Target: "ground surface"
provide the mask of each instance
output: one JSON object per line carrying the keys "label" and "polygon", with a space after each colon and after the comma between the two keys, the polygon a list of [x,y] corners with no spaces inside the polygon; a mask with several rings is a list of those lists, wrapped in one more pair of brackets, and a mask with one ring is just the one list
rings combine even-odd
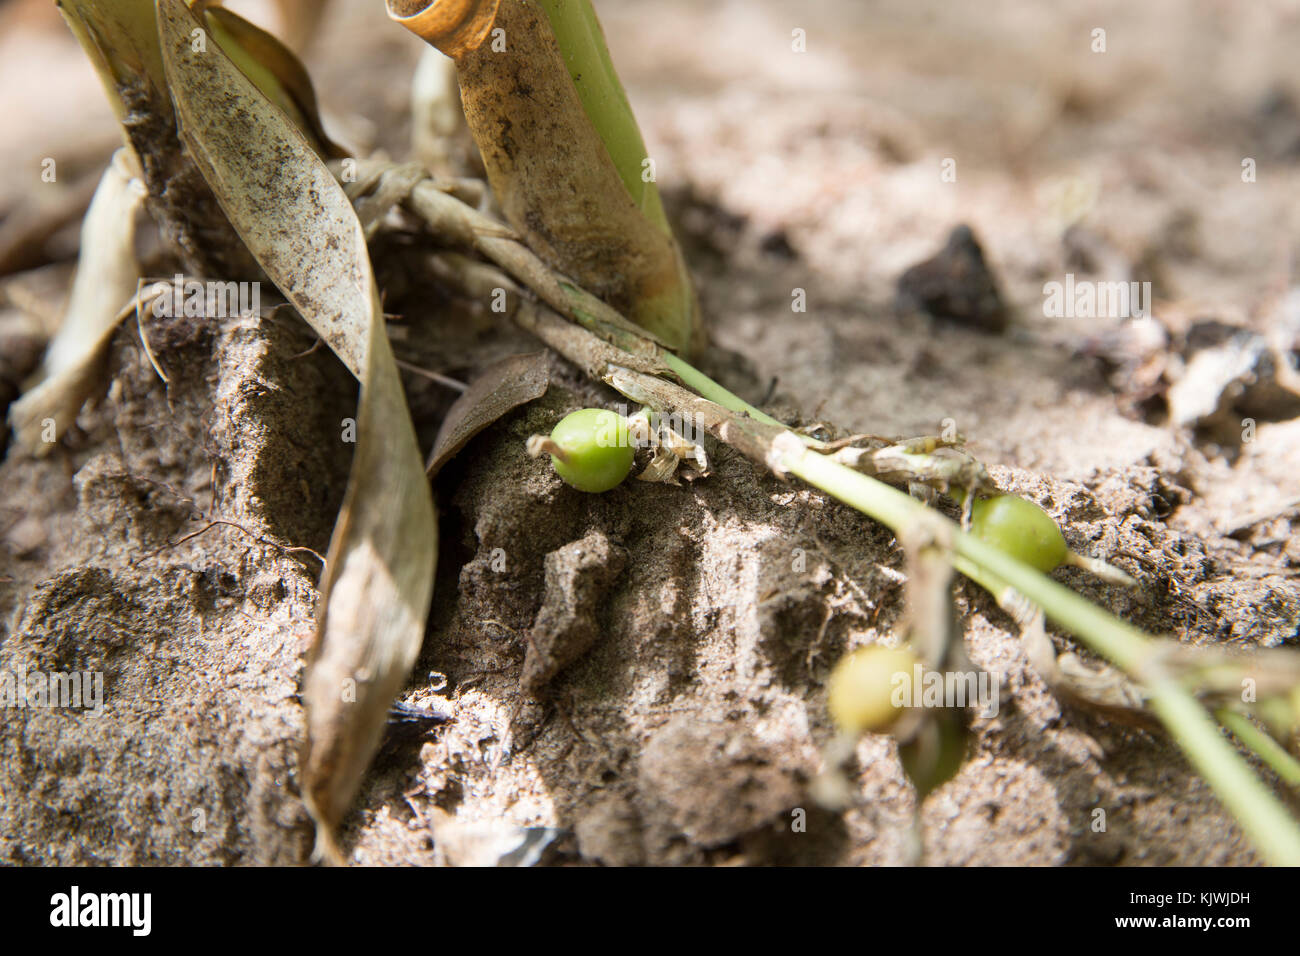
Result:
{"label": "ground surface", "polygon": [[[1143,627],[1194,643],[1298,645],[1300,421],[1289,390],[1266,374],[1217,374],[1234,343],[1291,356],[1300,344],[1297,238],[1300,234],[1300,81],[1294,73],[1300,14],[1294,3],[992,3],[882,2],[658,4],[597,3],[693,267],[716,348],[704,364],[744,395],[786,416],[880,434],[935,434],[951,418],[1004,487],[1034,498],[1062,522],[1074,549],[1108,557],[1143,580],[1132,595],[1065,571],[1062,579]],[[830,736],[824,681],[846,649],[898,638],[903,558],[890,533],[816,493],[771,479],[722,449],[710,478],[680,488],[631,482],[598,499],[578,494],[524,454],[524,441],[576,406],[612,400],[554,359],[549,394],[479,436],[437,480],[443,539],[432,620],[407,700],[450,699],[453,721],[395,731],[367,781],[343,840],[359,863],[492,861],[520,843],[514,827],[557,828],[547,861],[604,863],[893,863],[905,861],[914,797],[887,737],[866,737],[858,747],[853,810],[819,811],[807,791]],[[353,408],[355,385],[292,315],[203,325],[174,321],[147,330],[172,385],[157,378],[130,324],[115,339],[105,385],[62,448],[38,461],[11,448],[0,467],[0,669],[104,671],[106,715],[0,713],[0,859],[11,862],[299,863],[311,845],[294,778],[302,715],[295,698],[320,565],[287,545],[324,550],[348,468],[337,425]],[[1255,863],[1254,852],[1168,739],[1061,705],[1031,668],[1009,619],[976,587],[957,593],[971,659],[1002,682],[1000,715],[976,722],[971,759],[920,808],[927,862],[939,864]],[[41,156],[93,169],[113,126],[75,46],[31,4],[0,3],[0,113],[14,133],[0,149],[3,167],[38,171],[0,179],[0,210],[37,189]],[[353,144],[406,154],[407,80],[420,46],[384,20],[379,4],[338,4],[310,60],[333,126]],[[495,355],[536,347],[413,280],[407,253],[375,251],[403,358],[464,378]],[[964,221],[974,229],[1011,308],[1011,328],[999,336],[894,309],[896,280]],[[57,265],[0,286],[0,391],[10,400],[67,285],[67,267]],[[1065,277],[1152,281],[1155,321],[1045,318],[1042,285]],[[530,703],[516,689],[537,621],[597,634],[594,646]],[[408,383],[426,447],[450,396],[413,376]],[[1107,30],[1107,53],[1089,50],[1095,27]],[[807,52],[791,52],[792,30],[806,30]],[[794,809],[808,811],[807,832],[791,830]],[[1241,181],[1246,157],[1256,160],[1257,182]],[[793,290],[805,291],[807,312],[791,312]]]}

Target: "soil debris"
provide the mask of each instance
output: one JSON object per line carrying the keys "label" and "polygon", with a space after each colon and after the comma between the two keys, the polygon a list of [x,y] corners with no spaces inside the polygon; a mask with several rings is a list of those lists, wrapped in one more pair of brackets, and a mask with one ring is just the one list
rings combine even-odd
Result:
{"label": "soil debris", "polygon": [[952,230],[943,249],[933,257],[907,269],[898,281],[899,308],[903,310],[918,309],[936,318],[949,320],[991,333],[1005,332],[1010,320],[996,278],[988,265],[982,248],[970,227],[963,223]]}

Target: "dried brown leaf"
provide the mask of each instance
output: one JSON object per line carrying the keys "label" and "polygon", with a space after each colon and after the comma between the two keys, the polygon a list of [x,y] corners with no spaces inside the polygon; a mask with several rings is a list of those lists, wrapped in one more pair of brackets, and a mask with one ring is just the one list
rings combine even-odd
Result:
{"label": "dried brown leaf", "polygon": [[175,115],[162,62],[154,0],[60,0],[59,9],[100,76],[109,101],[120,122],[125,140],[135,152],[142,178],[148,188],[148,209],[170,247],[179,255],[186,273],[230,279],[261,279],[257,266],[222,212],[211,191],[178,138]]}
{"label": "dried brown leaf", "polygon": [[83,223],[80,260],[64,318],[45,355],[42,366],[26,394],[9,408],[10,425],[22,446],[34,454],[44,454],[54,447],[53,442],[71,425],[94,385],[109,338],[126,313],[122,309],[135,296],[140,271],[133,248],[135,218],[147,194],[141,182],[133,176],[126,149],[118,150],[101,180]]}
{"label": "dried brown leaf", "polygon": [[550,383],[545,352],[509,356],[487,367],[471,384],[469,388],[450,408],[442,424],[427,463],[427,471],[431,478],[478,433],[512,410],[543,395]]}
{"label": "dried brown leaf", "polygon": [[317,825],[318,854],[340,861],[333,833],[357,792],[363,774],[379,744],[387,713],[419,650],[431,596],[437,535],[431,495],[387,336],[362,228],[348,199],[303,135],[215,45],[196,53],[189,40],[196,21],[182,0],[157,0],[163,55],[185,143],[244,241],[273,282],[362,382],[352,474],[322,576],[316,636],[301,691],[308,724],[300,768],[302,796]]}

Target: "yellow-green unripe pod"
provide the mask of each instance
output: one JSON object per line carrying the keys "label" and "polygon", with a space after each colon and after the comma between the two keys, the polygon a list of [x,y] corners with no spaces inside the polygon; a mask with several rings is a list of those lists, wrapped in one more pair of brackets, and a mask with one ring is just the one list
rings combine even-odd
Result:
{"label": "yellow-green unripe pod", "polygon": [[557,423],[550,436],[551,445],[547,446],[555,472],[567,483],[583,492],[598,493],[613,489],[626,478],[633,464],[634,450],[626,419],[617,413],[603,409],[588,408],[573,412]]}
{"label": "yellow-green unripe pod", "polygon": [[1049,515],[1034,503],[1013,495],[1001,495],[990,498],[974,500],[971,509],[970,530],[976,537],[1042,572],[1051,571],[1067,560],[1069,551],[1060,529]]}
{"label": "yellow-green unripe pod", "polygon": [[887,730],[903,713],[903,708],[895,706],[893,697],[898,675],[905,675],[908,682],[912,681],[918,658],[908,649],[871,646],[856,650],[839,661],[830,676],[828,705],[831,717],[840,729],[849,733],[875,732]]}

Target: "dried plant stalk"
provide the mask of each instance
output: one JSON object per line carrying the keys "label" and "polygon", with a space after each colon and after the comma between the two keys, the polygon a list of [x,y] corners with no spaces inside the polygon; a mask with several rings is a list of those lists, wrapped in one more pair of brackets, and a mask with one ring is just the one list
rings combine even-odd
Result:
{"label": "dried plant stalk", "polygon": [[500,0],[388,0],[387,4],[390,17],[438,48],[445,55],[455,60],[477,49],[487,37],[495,20]]}
{"label": "dried plant stalk", "polygon": [[[512,226],[551,267],[560,271],[678,351],[688,351],[703,343],[695,294],[684,260],[665,220],[653,180],[642,172],[650,168],[639,132],[613,70],[591,9],[551,20],[546,7],[535,0],[388,0],[389,14],[456,61],[467,122],[480,149],[492,188]],[[581,92],[569,65],[585,77]],[[556,26],[564,30],[565,50],[557,40]]]}

